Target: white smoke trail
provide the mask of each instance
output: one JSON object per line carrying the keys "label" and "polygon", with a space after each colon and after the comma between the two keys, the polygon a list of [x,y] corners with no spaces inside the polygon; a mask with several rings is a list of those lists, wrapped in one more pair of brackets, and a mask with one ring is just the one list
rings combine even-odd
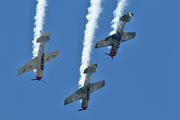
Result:
{"label": "white smoke trail", "polygon": [[124,8],[127,4],[126,1],[128,0],[118,0],[117,7],[113,12],[114,16],[114,18],[111,23],[112,23],[111,27],[114,29],[108,34],[110,35],[114,34],[117,30],[118,29],[119,21],[120,16],[121,17],[124,10]]}
{"label": "white smoke trail", "polygon": [[102,11],[101,4],[101,0],[90,0],[91,5],[88,9],[88,13],[86,17],[88,21],[88,23],[86,25],[86,29],[84,33],[85,33],[84,38],[83,49],[82,54],[82,58],[81,63],[82,63],[80,67],[80,74],[81,76],[79,82],[80,87],[82,87],[84,84],[85,79],[86,75],[82,73],[84,72],[84,71],[88,66],[89,61],[90,63],[90,55],[92,47],[93,38],[94,38],[95,29],[98,28],[97,22],[99,15]]}
{"label": "white smoke trail", "polygon": [[40,30],[41,31],[43,30],[43,26],[45,14],[45,7],[47,6],[46,1],[47,0],[37,0],[38,3],[36,7],[36,14],[34,18],[35,20],[34,35],[34,40],[32,41],[33,45],[33,53],[32,51],[33,55],[33,58],[37,56],[39,47],[39,43],[36,43],[38,37],[39,38],[41,34]]}

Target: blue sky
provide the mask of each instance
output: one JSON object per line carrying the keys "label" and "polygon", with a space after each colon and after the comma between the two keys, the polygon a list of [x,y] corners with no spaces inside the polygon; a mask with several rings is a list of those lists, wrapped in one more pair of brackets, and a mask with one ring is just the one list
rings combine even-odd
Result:
{"label": "blue sky", "polygon": [[[97,73],[92,74],[91,78],[91,82],[95,82],[105,80],[105,87],[98,91],[92,94],[89,104],[89,111],[77,112],[81,107],[79,100],[64,107],[64,99],[74,92],[78,89],[79,73],[79,68],[81,64],[81,54],[83,46],[83,41],[85,26],[87,22],[85,17],[88,13],[87,9],[90,5],[89,1],[82,0],[72,1],[73,0],[57,1],[47,0],[48,4],[45,17],[44,32],[51,32],[51,41],[45,44],[45,53],[57,50],[60,50],[60,57],[53,61],[45,65],[44,75],[43,78],[47,83],[29,80],[36,77],[33,71],[19,76],[17,74],[18,69],[32,59],[32,47],[34,20],[37,2],[34,0],[15,0],[8,0],[4,1],[0,0],[0,13],[1,17],[0,22],[1,48],[1,65],[0,96],[0,120],[47,120],[92,119],[102,119],[107,120],[111,119],[134,120],[157,120],[161,119],[166,120],[180,120],[180,69],[180,54],[179,17],[179,9],[180,0],[171,1],[167,0],[146,1],[142,0],[128,0],[127,3],[126,11],[134,13],[134,18],[133,22],[127,23],[124,30],[126,32],[136,32],[136,37],[130,41],[122,43],[120,48],[114,61],[108,56],[103,53],[109,52],[109,48],[92,49],[91,59],[91,63],[98,63]],[[103,0],[102,4],[103,10],[98,21],[98,29],[96,30],[95,37],[93,44],[106,37],[112,29],[110,28],[113,17],[113,11],[116,9],[117,0]]]}

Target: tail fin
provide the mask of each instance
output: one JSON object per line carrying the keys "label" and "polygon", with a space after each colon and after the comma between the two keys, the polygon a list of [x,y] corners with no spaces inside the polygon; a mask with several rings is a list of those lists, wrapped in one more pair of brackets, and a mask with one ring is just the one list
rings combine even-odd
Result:
{"label": "tail fin", "polygon": [[90,64],[90,66],[84,70],[84,74],[89,73],[93,73],[97,72],[97,64]]}
{"label": "tail fin", "polygon": [[50,38],[51,34],[52,33],[45,33],[44,31],[43,35],[40,35],[42,36],[37,39],[37,43],[42,42],[47,42],[51,40]]}
{"label": "tail fin", "polygon": [[121,17],[120,16],[120,21],[131,22],[133,21],[133,13],[131,13],[127,12],[126,14]]}

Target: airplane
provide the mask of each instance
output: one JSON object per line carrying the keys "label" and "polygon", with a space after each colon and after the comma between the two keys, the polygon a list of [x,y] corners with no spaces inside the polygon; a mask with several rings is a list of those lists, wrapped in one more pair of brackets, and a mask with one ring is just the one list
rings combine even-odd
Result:
{"label": "airplane", "polygon": [[112,46],[109,55],[108,53],[104,53],[106,54],[110,56],[111,56],[112,60],[113,58],[117,53],[118,48],[119,48],[121,43],[134,38],[136,34],[136,32],[123,32],[126,22],[132,22],[133,20],[133,13],[131,13],[127,12],[126,14],[119,18],[121,19],[118,20],[122,21],[118,28],[116,33],[96,43],[96,44],[95,48],[99,48],[103,47]]}
{"label": "airplane", "polygon": [[35,70],[36,72],[36,79],[30,79],[32,80],[36,80],[40,81],[42,79],[43,75],[44,65],[49,62],[55,59],[60,56],[60,52],[59,50],[48,53],[45,53],[44,55],[44,44],[52,39],[50,38],[51,34],[52,33],[45,33],[45,32],[37,39],[37,43],[40,43],[39,48],[38,55],[35,57],[30,61],[24,65],[20,68],[18,70],[18,75],[20,75],[30,71]]}
{"label": "airplane", "polygon": [[90,64],[89,67],[88,67],[84,70],[84,74],[87,74],[85,80],[84,85],[79,89],[75,92],[65,99],[64,104],[65,105],[69,104],[80,99],[82,99],[81,106],[83,108],[78,111],[85,110],[86,110],[88,106],[88,102],[90,98],[90,94],[103,87],[104,87],[105,83],[105,80],[94,83],[90,83],[91,78],[91,74],[97,72],[97,64]]}

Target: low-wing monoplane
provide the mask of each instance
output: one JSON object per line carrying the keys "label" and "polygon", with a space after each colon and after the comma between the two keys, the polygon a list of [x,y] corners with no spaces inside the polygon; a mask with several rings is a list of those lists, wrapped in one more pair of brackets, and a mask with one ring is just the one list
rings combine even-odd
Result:
{"label": "low-wing monoplane", "polygon": [[49,62],[60,56],[60,51],[58,50],[59,51],[54,51],[49,53],[45,53],[44,55],[44,46],[45,42],[47,42],[51,40],[50,38],[51,34],[52,33],[45,33],[44,31],[43,35],[42,35],[37,39],[37,43],[40,43],[38,53],[39,54],[30,61],[24,65],[20,68],[18,70],[18,75],[20,75],[33,70],[36,70],[36,79],[32,79],[32,80],[36,80],[40,81],[42,79],[43,75],[44,65]]}
{"label": "low-wing monoplane", "polygon": [[133,13],[131,13],[127,12],[126,14],[121,17],[120,16],[120,21],[122,21],[116,33],[96,43],[96,44],[95,48],[99,48],[103,47],[112,46],[109,55],[107,52],[106,54],[110,56],[111,56],[112,60],[113,58],[117,53],[118,48],[119,48],[121,43],[134,38],[136,34],[136,32],[123,32],[126,22],[130,22],[133,21]]}
{"label": "low-wing monoplane", "polygon": [[74,93],[70,95],[70,96],[65,99],[64,104],[65,105],[66,105],[73,102],[78,100],[81,99],[82,99],[82,101],[81,106],[83,108],[78,111],[85,110],[86,110],[86,109],[88,106],[88,102],[90,98],[90,94],[103,87],[104,87],[105,83],[105,80],[94,83],[90,83],[91,78],[91,74],[97,72],[97,64],[90,64],[90,66],[84,70],[84,74],[87,74],[85,79],[84,86],[83,86]]}

